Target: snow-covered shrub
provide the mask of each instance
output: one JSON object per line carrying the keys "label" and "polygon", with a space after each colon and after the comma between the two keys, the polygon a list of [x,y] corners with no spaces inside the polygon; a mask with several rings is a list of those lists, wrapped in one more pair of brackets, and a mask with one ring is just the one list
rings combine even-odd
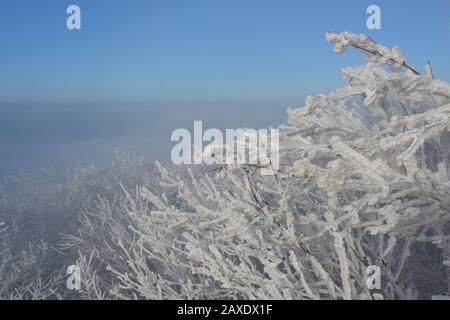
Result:
{"label": "snow-covered shrub", "polygon": [[57,299],[61,298],[58,292],[63,280],[61,270],[53,269],[50,264],[52,260],[48,258],[50,249],[45,241],[33,243],[28,243],[26,248],[15,252],[14,243],[17,230],[9,230],[4,223],[0,223],[0,300],[7,299]]}
{"label": "snow-covered shrub", "polygon": [[[288,111],[289,123],[280,128],[280,170],[272,177],[263,177],[255,166],[166,169],[158,164],[159,187],[145,183],[136,188],[124,188],[122,194],[113,199],[99,198],[95,206],[83,215],[82,226],[76,234],[65,236],[65,246],[80,253],[78,265],[83,269],[83,297],[95,298],[166,299],[170,298],[209,299],[367,299],[375,298],[394,299],[428,298],[448,290],[449,269],[450,171],[450,85],[434,78],[429,64],[424,76],[408,65],[398,48],[385,48],[363,35],[328,33],[327,37],[339,54],[350,46],[363,51],[367,65],[341,70],[349,85],[330,94],[307,98],[305,106]],[[367,285],[367,267],[375,265],[381,269],[382,285],[380,290],[370,291]]]}
{"label": "snow-covered shrub", "polygon": [[[76,298],[80,296],[66,290],[65,280],[67,266],[76,263],[78,252],[64,252],[60,250],[61,234],[76,232],[80,225],[79,220],[81,214],[93,206],[99,198],[112,199],[124,193],[120,183],[129,188],[144,184],[154,184],[151,180],[151,172],[142,159],[117,152],[112,162],[101,166],[95,165],[87,165],[79,169],[61,170],[41,170],[9,177],[0,187],[0,257],[0,299],[12,297],[25,299],[36,298]],[[48,288],[49,290],[38,295],[38,288]]]}

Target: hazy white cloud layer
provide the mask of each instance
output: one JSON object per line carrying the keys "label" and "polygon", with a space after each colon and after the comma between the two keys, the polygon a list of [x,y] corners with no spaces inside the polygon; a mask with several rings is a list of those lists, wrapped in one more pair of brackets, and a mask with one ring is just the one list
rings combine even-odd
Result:
{"label": "hazy white cloud layer", "polygon": [[42,105],[28,105],[3,103],[0,107],[0,147],[2,151],[2,160],[0,166],[0,177],[22,170],[30,170],[40,167],[60,167],[109,160],[115,149],[118,149],[138,155],[143,155],[149,161],[157,160],[165,161],[169,159],[173,144],[170,140],[171,132],[178,128],[190,129],[193,125],[194,120],[202,120],[206,127],[219,129],[244,127],[253,128],[262,128],[279,125],[285,120],[287,107],[296,105],[294,101],[237,101],[163,102],[140,104],[123,104],[87,103],[80,105],[58,105],[54,104]]}

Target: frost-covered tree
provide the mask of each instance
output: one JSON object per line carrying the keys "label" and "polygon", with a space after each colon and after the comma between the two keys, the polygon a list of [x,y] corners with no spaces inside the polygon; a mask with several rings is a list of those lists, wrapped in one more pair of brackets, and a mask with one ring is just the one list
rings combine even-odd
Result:
{"label": "frost-covered tree", "polygon": [[[78,263],[83,272],[81,298],[156,299],[380,299],[404,299],[425,298],[448,291],[449,279],[450,161],[450,84],[434,79],[430,64],[423,75],[408,65],[398,48],[388,49],[363,35],[327,33],[327,40],[334,45],[336,53],[342,53],[350,46],[362,51],[367,64],[340,70],[349,84],[330,94],[307,98],[304,107],[288,110],[289,122],[280,128],[280,169],[272,176],[260,176],[261,166],[245,165],[231,167],[218,163],[215,167],[165,168],[158,164],[159,184],[144,182],[135,189],[124,187],[122,193],[112,198],[100,197],[94,206],[83,214],[81,229],[65,238],[64,247],[79,254]],[[375,264],[381,269],[382,285],[380,290],[371,291],[367,286],[367,267]],[[264,164],[270,169],[270,161]]]}
{"label": "frost-covered tree", "polygon": [[48,265],[49,249],[48,244],[44,241],[33,243],[28,243],[25,249],[18,251],[14,251],[13,241],[16,231],[11,231],[6,227],[4,223],[0,223],[0,300],[7,299],[33,299],[37,300],[48,299],[56,299],[61,297],[58,293],[60,287],[63,282],[62,273],[58,270],[53,269]]}
{"label": "frost-covered tree", "polygon": [[60,234],[76,232],[79,225],[78,221],[81,213],[94,206],[99,197],[106,199],[113,199],[123,193],[120,183],[128,189],[144,183],[151,185],[155,183],[152,179],[152,173],[142,159],[117,152],[112,162],[101,165],[88,165],[83,167],[64,170],[41,170],[8,177],[0,187],[0,299],[52,299],[79,298],[78,293],[67,290],[65,281],[67,277],[66,268],[76,262],[78,254],[75,250],[73,254],[60,250]]}

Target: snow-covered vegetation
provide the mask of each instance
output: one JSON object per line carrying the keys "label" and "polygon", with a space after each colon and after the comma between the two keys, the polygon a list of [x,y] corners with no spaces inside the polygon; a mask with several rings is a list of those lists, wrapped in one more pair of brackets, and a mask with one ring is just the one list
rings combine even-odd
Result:
{"label": "snow-covered vegetation", "polygon": [[[450,292],[450,266],[450,84],[435,79],[428,63],[423,75],[408,65],[398,48],[389,49],[362,35],[329,33],[325,36],[339,54],[352,47],[362,52],[367,63],[358,67],[348,67],[341,70],[349,85],[329,94],[306,98],[305,106],[288,110],[289,120],[280,130],[280,167],[273,177],[260,175],[260,166],[196,166],[164,167],[158,164],[150,170],[141,159],[118,154],[112,164],[101,167],[90,166],[67,173],[42,172],[10,178],[0,194],[0,298],[159,299],[425,299]],[[81,290],[69,292],[65,283],[67,265],[77,264],[81,271]],[[381,289],[372,291],[367,286],[367,266],[377,265],[381,271]]]}

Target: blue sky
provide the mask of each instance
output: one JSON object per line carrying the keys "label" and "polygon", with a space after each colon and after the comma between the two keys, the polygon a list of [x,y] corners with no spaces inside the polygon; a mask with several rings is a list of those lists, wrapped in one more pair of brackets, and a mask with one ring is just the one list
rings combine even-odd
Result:
{"label": "blue sky", "polygon": [[[221,0],[131,0],[86,0],[82,1],[48,0],[3,0],[0,9],[0,73],[1,99],[5,101],[32,102],[37,101],[139,101],[236,98],[281,100],[331,89],[339,84],[340,78],[337,67],[361,62],[354,54],[337,57],[332,54],[329,46],[324,40],[324,32],[335,31],[367,32],[378,41],[390,46],[399,45],[411,63],[419,68],[428,60],[432,61],[437,76],[450,81],[450,70],[448,61],[450,40],[450,0],[418,1],[370,1],[352,0],[340,1],[318,0],[313,1]],[[82,12],[82,31],[70,31],[65,28],[66,8],[70,4],[80,5]],[[366,28],[366,9],[369,4],[378,4],[382,10],[382,30],[369,32]]]}
{"label": "blue sky", "polygon": [[[286,118],[285,109],[302,105],[305,95],[328,92],[343,84],[338,67],[362,64],[361,54],[352,51],[337,57],[324,38],[325,31],[367,33],[374,39],[388,46],[399,46],[407,57],[407,62],[422,71],[427,59],[431,61],[436,77],[450,82],[450,0],[406,0],[384,1],[347,0],[343,1],[319,0],[310,1],[290,0],[56,0],[2,0],[0,4],[0,144],[1,155],[0,175],[37,166],[59,165],[63,163],[100,159],[100,154],[109,155],[115,147],[136,153],[149,155],[149,159],[165,159],[170,153],[170,132],[179,127],[190,128],[194,120],[203,120],[207,127],[234,128],[245,126],[259,128],[281,124]],[[82,13],[82,31],[69,31],[66,27],[66,7],[71,4],[80,5]],[[382,30],[366,30],[366,8],[371,4],[380,5],[382,12]]]}

